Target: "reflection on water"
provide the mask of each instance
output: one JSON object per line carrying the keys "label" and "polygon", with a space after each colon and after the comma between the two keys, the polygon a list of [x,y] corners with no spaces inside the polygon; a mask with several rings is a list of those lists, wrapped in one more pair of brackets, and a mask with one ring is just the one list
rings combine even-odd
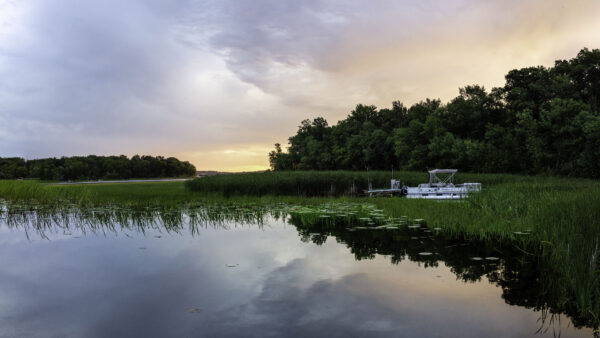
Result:
{"label": "reflection on water", "polygon": [[134,210],[119,208],[80,209],[68,207],[53,210],[32,206],[5,206],[0,216],[0,336],[71,336],[75,337],[140,336],[164,337],[169,336],[408,336],[452,336],[456,337],[553,335],[572,336],[591,336],[590,320],[565,304],[563,294],[545,281],[553,275],[536,258],[508,243],[484,243],[449,237],[440,231],[416,226],[396,228],[362,229],[360,212],[345,221],[331,217],[308,217],[302,210],[284,205],[200,205],[168,210],[153,208]]}

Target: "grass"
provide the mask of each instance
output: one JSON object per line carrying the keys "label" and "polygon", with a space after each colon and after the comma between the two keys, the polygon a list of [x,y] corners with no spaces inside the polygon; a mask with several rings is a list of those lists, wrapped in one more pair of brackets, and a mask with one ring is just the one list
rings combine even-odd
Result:
{"label": "grass", "polygon": [[82,203],[92,198],[90,192],[83,186],[73,186],[68,189],[56,189],[55,187],[44,184],[36,180],[0,180],[0,200],[23,202],[27,201],[37,203],[51,204],[62,203],[66,201],[73,203]]}
{"label": "grass", "polygon": [[[186,187],[193,191],[207,193],[217,193],[227,197],[234,196],[265,196],[263,195],[312,197],[319,196],[351,196],[359,194],[368,188],[369,180],[374,188],[389,188],[393,172],[381,171],[362,172],[344,171],[284,171],[282,172],[250,173],[242,174],[214,176],[195,179],[186,182]],[[536,181],[537,177],[500,174],[469,174],[461,173],[456,175],[455,183],[470,182],[479,182],[486,186],[518,181],[523,182]],[[403,171],[394,173],[393,177],[401,180],[404,184],[412,186],[428,181],[428,173]]]}
{"label": "grass", "polygon": [[0,180],[0,200],[15,203],[54,206],[58,206],[68,204],[83,207],[92,207],[114,205],[125,207],[141,208],[149,206],[171,208],[193,204],[242,204],[253,203],[268,204],[282,202],[297,204],[311,204],[324,202],[328,200],[324,198],[307,199],[290,196],[264,196],[260,197],[248,196],[237,196],[233,199],[225,197],[218,193],[200,193],[188,190],[183,181],[169,182],[129,183],[99,183],[91,185],[55,185],[35,180]]}
{"label": "grass", "polygon": [[49,186],[48,189],[56,191],[68,191],[74,188],[79,188],[86,192],[87,198],[86,202],[96,204],[138,204],[142,205],[149,204],[175,204],[187,202],[191,200],[200,199],[200,195],[191,193],[185,189],[184,182],[179,181],[177,182],[162,182],[140,183],[101,183],[90,185],[81,186],[77,185],[65,185]]}

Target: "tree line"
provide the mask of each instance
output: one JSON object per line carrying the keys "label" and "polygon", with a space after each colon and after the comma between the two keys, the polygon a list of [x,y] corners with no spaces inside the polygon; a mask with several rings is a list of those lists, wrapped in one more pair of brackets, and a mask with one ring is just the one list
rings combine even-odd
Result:
{"label": "tree line", "polygon": [[600,178],[600,50],[583,48],[572,60],[557,60],[553,67],[536,66],[508,71],[505,86],[486,91],[483,86],[473,85],[460,88],[458,96],[444,105],[439,99],[427,99],[408,107],[399,101],[393,102],[392,107],[378,110],[375,106],[359,104],[345,119],[332,126],[322,117],[302,121],[296,134],[289,138],[287,151],[283,151],[280,144],[275,144],[275,149],[269,153],[271,170],[355,170],[396,168],[414,170],[448,167],[474,172],[541,173]]}
{"label": "tree line", "polygon": [[124,155],[116,156],[102,156],[90,155],[85,157],[81,156],[26,160],[18,157],[8,158],[0,158],[0,179],[35,178],[46,180],[70,180],[93,179],[118,179],[192,176],[196,174],[196,168],[190,163],[186,161],[181,161],[173,157],[154,156],[143,155],[145,156],[136,155],[130,158]]}

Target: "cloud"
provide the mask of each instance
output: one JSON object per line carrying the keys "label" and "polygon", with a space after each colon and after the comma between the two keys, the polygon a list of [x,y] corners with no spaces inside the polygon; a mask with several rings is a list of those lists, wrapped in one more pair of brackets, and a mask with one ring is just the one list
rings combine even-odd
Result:
{"label": "cloud", "polygon": [[[213,337],[227,337],[243,335],[249,337],[343,337],[434,336],[476,337],[489,335],[504,336],[535,331],[538,314],[524,308],[513,308],[509,311],[499,294],[500,290],[488,283],[466,284],[454,279],[452,274],[445,267],[430,271],[415,268],[416,264],[409,261],[390,269],[386,260],[369,262],[370,269],[363,266],[360,272],[348,273],[344,268],[336,268],[343,271],[339,277],[321,277],[324,264],[322,257],[295,259],[269,273],[262,284],[259,293],[248,302],[225,308],[206,317],[202,327],[203,334]],[[442,274],[446,280],[437,279],[434,274]],[[190,330],[186,335],[193,335],[194,330]],[[356,264],[349,269],[357,269]],[[385,265],[374,268],[378,264]]]}
{"label": "cloud", "polygon": [[204,157],[207,152],[271,147],[274,142],[284,143],[302,119],[324,116],[332,123],[345,117],[357,103],[389,106],[394,99],[410,104],[428,97],[448,100],[456,95],[460,86],[476,83],[489,87],[503,85],[503,77],[509,69],[538,64],[551,65],[556,58],[571,58],[583,47],[598,47],[600,24],[594,17],[600,8],[598,1],[509,1],[483,2],[471,0],[449,1],[396,1],[358,2],[314,0],[289,2],[258,0],[250,3],[237,1],[103,1],[84,4],[74,0],[3,2],[0,12],[0,156],[15,155],[29,157],[96,154],[143,153],[181,156],[204,169],[224,169],[267,166],[267,157],[240,158],[238,162]]}
{"label": "cloud", "polygon": [[[516,65],[551,64],[557,57],[572,57],[581,47],[600,42],[600,37],[589,35],[600,27],[593,15],[600,7],[597,2],[585,1],[566,4],[561,1],[510,1],[506,2],[450,1],[385,1],[357,3],[316,1],[275,3],[264,1],[253,2],[251,6],[234,1],[226,2],[215,17],[215,33],[209,41],[212,47],[221,52],[229,68],[241,79],[286,99],[291,104],[311,105],[318,102],[330,108],[345,106],[339,102],[389,104],[394,98],[413,103],[430,96],[448,99],[456,95],[459,86],[479,82],[485,85],[501,85],[505,73]],[[580,30],[589,34],[574,34]]]}
{"label": "cloud", "polygon": [[[26,6],[13,4],[0,40],[0,121],[0,144],[3,150],[2,156],[14,155],[31,157],[97,153],[128,154],[138,153],[177,154],[219,145],[233,147],[256,141],[258,133],[266,134],[278,120],[275,114],[279,105],[276,99],[241,81],[226,69],[219,57],[202,49],[193,48],[182,42],[181,28],[188,9],[193,9],[192,3],[179,2],[164,6],[159,2],[132,1],[128,2],[110,1],[83,5],[76,1],[38,2]],[[267,166],[265,152],[262,167]]]}

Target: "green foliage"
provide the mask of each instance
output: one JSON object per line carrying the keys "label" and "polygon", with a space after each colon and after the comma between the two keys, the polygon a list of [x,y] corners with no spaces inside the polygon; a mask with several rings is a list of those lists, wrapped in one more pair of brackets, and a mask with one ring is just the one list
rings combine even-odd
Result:
{"label": "green foliage", "polygon": [[23,177],[27,176],[27,169],[25,160],[21,158],[0,158],[0,179],[11,179]]}
{"label": "green foliage", "polygon": [[465,171],[507,173],[541,173],[596,178],[600,178],[600,50],[582,49],[575,59],[556,61],[554,67],[531,67],[508,71],[505,86],[487,92],[483,87],[475,85],[461,88],[458,96],[445,105],[438,100],[427,99],[408,108],[398,101],[394,102],[392,109],[378,109],[374,106],[358,105],[346,118],[331,127],[324,118],[302,121],[297,134],[289,138],[289,147],[285,153],[277,143],[276,150],[268,154],[272,170],[388,170],[393,167],[408,170],[421,170],[444,167],[455,167]]}
{"label": "green foliage", "polygon": [[126,155],[116,156],[100,156],[91,155],[84,157],[70,157],[39,159],[25,161],[21,158],[0,158],[0,179],[35,178],[46,180],[66,180],[103,179],[153,178],[158,177],[187,177],[195,175],[196,171],[195,167],[187,161],[183,162],[173,157],[165,158],[161,156],[143,156],[135,155],[129,159]]}

